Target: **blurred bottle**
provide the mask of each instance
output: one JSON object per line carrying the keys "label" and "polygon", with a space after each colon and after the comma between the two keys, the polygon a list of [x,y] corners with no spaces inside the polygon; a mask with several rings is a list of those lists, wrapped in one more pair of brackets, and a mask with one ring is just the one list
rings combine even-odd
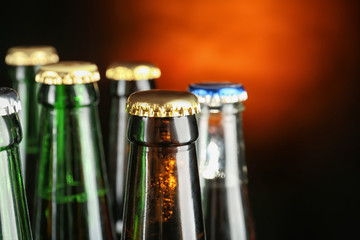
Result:
{"label": "blurred bottle", "polygon": [[96,64],[84,62],[60,62],[60,63],[41,66],[35,80],[41,84],[39,92],[39,101],[42,106],[40,140],[40,160],[38,168],[38,182],[36,186],[34,224],[34,239],[54,239],[58,240],[79,239],[113,239],[114,235],[111,215],[108,203],[109,193],[106,176],[101,133],[99,123],[98,109],[97,109],[99,94],[97,82],[100,78]]}
{"label": "blurred bottle", "polygon": [[124,221],[122,239],[151,240],[182,240],[205,239],[201,203],[201,199],[195,145],[195,141],[198,136],[197,124],[195,115],[199,110],[199,103],[193,94],[186,92],[153,90],[133,93],[129,98],[127,104],[127,110],[129,114],[128,137],[130,143],[129,168],[127,174],[124,214]]}
{"label": "blurred bottle", "polygon": [[24,180],[31,218],[32,218],[33,208],[33,199],[35,183],[35,170],[36,162],[38,158],[37,155],[39,151],[39,141],[38,137],[39,127],[39,119],[40,109],[37,100],[37,93],[39,85],[35,81],[35,75],[41,65],[58,62],[59,58],[54,48],[49,46],[21,46],[17,47],[13,47],[9,49],[5,59],[6,62],[9,66],[9,74],[14,89],[19,93],[23,108],[19,114],[23,135],[23,139],[20,145],[20,151],[22,171]]}
{"label": "blurred bottle", "polygon": [[21,104],[18,96],[16,92],[9,88],[0,88],[0,240],[23,240],[32,239],[30,224],[27,205],[22,178],[19,151],[19,144],[22,138],[20,123],[17,113],[21,108]]}
{"label": "blurred bottle", "polygon": [[207,239],[210,240],[220,239],[225,240],[245,240],[254,239],[254,232],[249,210],[247,188],[247,170],[245,162],[243,133],[242,128],[242,118],[241,114],[244,109],[243,101],[247,100],[247,94],[241,84],[220,82],[218,83],[203,83],[190,85],[189,91],[197,96],[201,105],[201,112],[198,116],[199,134],[199,138],[197,145],[199,164],[200,181],[202,189],[202,200]]}
{"label": "blurred bottle", "polygon": [[119,236],[121,235],[122,227],[123,207],[123,203],[125,187],[125,183],[129,149],[129,143],[126,137],[126,133],[128,120],[128,115],[126,112],[126,103],[127,99],[131,93],[138,91],[150,90],[155,88],[155,79],[159,78],[161,73],[159,68],[150,63],[138,62],[121,62],[111,64],[106,71],[106,76],[110,81],[111,107],[110,112],[109,145],[108,170],[109,182],[111,190],[111,194],[116,231]]}

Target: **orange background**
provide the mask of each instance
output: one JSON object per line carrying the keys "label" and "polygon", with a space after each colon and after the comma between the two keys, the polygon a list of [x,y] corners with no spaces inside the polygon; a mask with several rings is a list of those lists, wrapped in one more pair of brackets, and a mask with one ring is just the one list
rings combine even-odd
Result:
{"label": "orange background", "polygon": [[[192,1],[138,0],[134,1],[96,0],[66,1],[43,1],[22,3],[8,3],[4,6],[5,18],[1,23],[0,53],[4,58],[7,48],[16,45],[47,44],[56,46],[62,60],[88,60],[97,63],[102,73],[110,62],[124,60],[144,60],[153,62],[161,68],[162,75],[158,82],[159,88],[185,90],[189,83],[203,81],[231,81],[243,83],[249,96],[244,114],[244,126],[250,183],[249,187],[251,204],[255,222],[257,239],[347,239],[358,232],[359,200],[360,121],[359,22],[359,5],[358,1],[322,0],[303,1],[299,0],[288,1],[282,0],[224,1],[204,0]],[[107,143],[109,99],[109,82],[104,77],[100,83],[101,96],[100,109],[105,148]],[[6,66],[1,62],[1,79],[6,79]],[[11,85],[9,81],[1,80],[2,85]]]}
{"label": "orange background", "polygon": [[[145,59],[156,63],[161,67],[163,75],[158,82],[160,88],[186,89],[189,83],[201,81],[231,81],[243,83],[249,93],[246,115],[246,127],[253,129],[250,134],[262,138],[264,131],[268,132],[270,139],[278,130],[273,127],[282,124],[287,124],[300,118],[304,127],[315,119],[321,107],[318,99],[324,97],[324,92],[336,82],[344,81],[343,77],[348,77],[359,54],[358,48],[359,36],[355,33],[357,25],[354,18],[357,12],[352,5],[347,5],[340,1],[287,1],[283,0],[265,1],[261,0],[251,1],[176,1],[155,0],[149,1],[112,2],[107,6],[109,18],[106,23],[111,31],[106,42],[104,57],[110,60]],[[340,86],[338,92],[348,91]],[[306,111],[303,107],[306,103]]]}

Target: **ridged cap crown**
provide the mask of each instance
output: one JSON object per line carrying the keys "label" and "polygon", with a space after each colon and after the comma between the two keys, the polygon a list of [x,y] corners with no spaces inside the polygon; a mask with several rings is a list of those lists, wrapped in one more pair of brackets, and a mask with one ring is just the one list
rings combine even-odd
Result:
{"label": "ridged cap crown", "polygon": [[106,76],[108,79],[115,80],[121,80],[130,81],[143,80],[156,79],[160,77],[161,76],[161,72],[159,68],[153,64],[145,62],[116,62],[114,63],[113,63],[107,68],[106,72]]}
{"label": "ridged cap crown", "polygon": [[248,96],[246,91],[242,85],[237,83],[223,82],[209,82],[205,83],[197,83],[189,85],[189,91],[196,95],[198,98],[200,103],[206,104],[210,106],[218,106],[222,104],[229,103],[243,102],[243,101],[247,100]]}
{"label": "ridged cap crown", "polygon": [[0,88],[0,115],[3,116],[11,115],[11,114],[19,112],[21,109],[21,102],[18,93],[14,90],[10,88],[9,88],[4,87]]}
{"label": "ridged cap crown", "polygon": [[8,50],[5,60],[6,64],[16,66],[32,66],[49,64],[58,62],[59,58],[55,48],[50,46],[16,46],[18,47],[13,47]]}
{"label": "ridged cap crown", "polygon": [[57,63],[41,66],[37,74],[36,73],[35,81],[41,83],[51,85],[66,85],[79,84],[90,83],[95,82],[100,80],[100,75],[97,66],[94,64],[89,62],[73,61],[65,61]]}
{"label": "ridged cap crown", "polygon": [[200,106],[196,96],[189,92],[183,91],[155,90],[150,90],[148,91],[144,91],[136,92],[130,95],[127,101],[126,109],[129,114],[144,117],[178,117],[192,115],[200,112]]}

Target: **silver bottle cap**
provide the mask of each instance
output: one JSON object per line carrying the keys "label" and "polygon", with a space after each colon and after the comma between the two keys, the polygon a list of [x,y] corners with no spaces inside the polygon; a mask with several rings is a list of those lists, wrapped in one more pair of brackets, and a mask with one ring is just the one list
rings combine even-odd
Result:
{"label": "silver bottle cap", "polygon": [[0,89],[0,115],[3,116],[12,115],[10,114],[16,113],[21,110],[21,102],[18,93],[14,90],[10,88],[2,87]]}

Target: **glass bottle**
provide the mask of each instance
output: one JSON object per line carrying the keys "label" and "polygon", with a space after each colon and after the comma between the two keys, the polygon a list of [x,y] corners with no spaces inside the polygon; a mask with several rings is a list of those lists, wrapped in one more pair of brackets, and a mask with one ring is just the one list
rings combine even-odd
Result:
{"label": "glass bottle", "polygon": [[25,240],[32,239],[30,224],[27,205],[22,178],[19,150],[19,144],[22,138],[22,135],[20,123],[17,113],[21,108],[21,104],[18,96],[16,92],[9,88],[0,88],[0,240]]}
{"label": "glass bottle", "polygon": [[130,149],[125,198],[124,221],[122,239],[149,240],[182,240],[205,239],[201,203],[201,198],[196,155],[195,142],[198,136],[197,124],[195,115],[199,110],[199,105],[196,97],[188,92],[155,90],[132,93],[128,99],[127,110],[130,115],[127,136],[130,142]]}
{"label": "glass bottle", "polygon": [[5,61],[9,67],[9,75],[11,79],[13,88],[19,93],[23,108],[19,113],[19,116],[22,128],[23,135],[23,139],[19,146],[20,150],[21,162],[22,170],[30,212],[30,216],[32,219],[33,205],[33,198],[35,183],[35,168],[38,157],[39,147],[38,137],[39,131],[39,121],[40,109],[37,102],[37,93],[39,85],[35,81],[35,75],[41,65],[58,62],[59,58],[54,47],[49,46],[20,46],[16,47],[13,47],[8,50]]}
{"label": "glass bottle", "polygon": [[242,85],[237,83],[215,82],[213,83],[207,83],[191,84],[189,90],[198,97],[201,107],[201,112],[198,116],[199,134],[199,139],[197,145],[199,164],[200,181],[202,189],[202,199],[207,239],[210,240],[220,239],[227,240],[245,240],[254,239],[254,233],[248,205],[247,180],[247,170],[245,162],[243,133],[242,128],[242,113],[244,109],[243,101],[247,100],[247,94]]}
{"label": "glass bottle", "polygon": [[128,156],[129,152],[129,143],[126,137],[126,133],[128,120],[128,115],[126,112],[126,103],[127,99],[131,93],[138,91],[150,90],[155,88],[155,79],[159,78],[161,73],[159,68],[152,64],[143,62],[118,62],[110,65],[107,69],[106,76],[110,81],[111,108],[110,111],[109,145],[108,170],[109,182],[111,190],[111,197],[113,205],[113,209],[116,231],[120,237],[122,229],[123,205]]}
{"label": "glass bottle", "polygon": [[54,239],[58,240],[87,239],[113,239],[114,235],[110,208],[108,204],[109,192],[105,170],[104,156],[97,108],[99,95],[97,82],[100,78],[96,64],[84,62],[58,62],[60,63],[42,66],[36,76],[36,81],[41,83],[39,94],[39,101],[42,106],[41,121],[42,125],[40,133],[40,156],[38,168],[38,180],[35,194],[34,235],[35,239]]}

